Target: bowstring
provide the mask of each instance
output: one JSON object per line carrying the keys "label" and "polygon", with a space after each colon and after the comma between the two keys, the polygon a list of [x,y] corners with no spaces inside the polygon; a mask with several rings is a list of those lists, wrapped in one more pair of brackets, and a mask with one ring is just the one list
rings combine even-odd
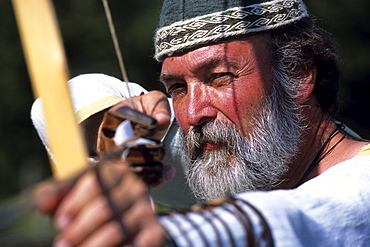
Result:
{"label": "bowstring", "polygon": [[111,14],[110,8],[107,0],[102,0],[103,6],[104,6],[105,14],[108,23],[109,29],[114,46],[120,69],[121,73],[123,79],[126,84],[126,86],[128,93],[128,98],[130,102],[132,108],[135,109],[135,107],[134,103],[132,99],[131,91],[129,85],[129,80],[127,74],[122,56],[122,53],[119,44]]}

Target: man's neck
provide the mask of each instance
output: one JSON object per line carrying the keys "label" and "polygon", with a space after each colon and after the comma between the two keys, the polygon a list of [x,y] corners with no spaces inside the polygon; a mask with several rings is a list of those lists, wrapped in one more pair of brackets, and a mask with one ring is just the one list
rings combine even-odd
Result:
{"label": "man's neck", "polygon": [[293,188],[298,186],[304,182],[309,180],[319,175],[339,163],[354,157],[361,149],[365,145],[369,143],[353,140],[345,136],[344,132],[338,128],[337,124],[326,115],[320,115],[320,121],[316,121],[317,124],[309,123],[309,127],[307,133],[304,134],[303,139],[303,143],[300,154],[292,164],[285,180],[278,188]]}

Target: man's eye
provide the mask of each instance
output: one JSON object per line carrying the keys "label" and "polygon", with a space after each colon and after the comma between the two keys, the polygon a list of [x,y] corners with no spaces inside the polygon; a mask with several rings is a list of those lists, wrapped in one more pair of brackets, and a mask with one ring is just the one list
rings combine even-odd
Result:
{"label": "man's eye", "polygon": [[211,82],[214,86],[224,86],[229,84],[233,81],[235,77],[232,73],[228,72],[224,72],[226,73],[216,73],[212,75]]}
{"label": "man's eye", "polygon": [[167,91],[173,98],[181,96],[185,94],[186,94],[187,90],[187,88],[186,84],[182,84],[178,83],[179,84],[174,84],[169,87],[168,87]]}

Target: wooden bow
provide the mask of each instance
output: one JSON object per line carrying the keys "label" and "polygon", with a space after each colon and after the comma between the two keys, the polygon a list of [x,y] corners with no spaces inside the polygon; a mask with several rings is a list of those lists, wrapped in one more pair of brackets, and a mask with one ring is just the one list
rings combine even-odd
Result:
{"label": "wooden bow", "polygon": [[64,179],[68,178],[87,167],[87,151],[82,137],[82,133],[77,123],[75,116],[67,83],[69,76],[65,54],[60,34],[52,4],[49,0],[12,0],[19,29],[23,48],[35,98],[41,97],[46,121],[47,130],[49,145],[53,155],[52,166],[53,176],[58,179]]}

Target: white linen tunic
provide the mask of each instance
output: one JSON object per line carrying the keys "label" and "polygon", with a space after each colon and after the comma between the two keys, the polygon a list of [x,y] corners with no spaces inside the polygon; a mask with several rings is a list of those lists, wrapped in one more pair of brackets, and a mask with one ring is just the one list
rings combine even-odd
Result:
{"label": "white linen tunic", "polygon": [[[274,245],[283,247],[292,246],[370,246],[370,154],[351,159],[336,165],[318,176],[308,181],[295,189],[264,192],[248,192],[235,195],[235,201],[244,212],[251,224],[253,234],[258,246],[266,246],[266,241],[262,240],[261,235],[265,229],[260,218],[252,208],[243,202],[244,200],[254,206],[261,214],[271,230]],[[248,246],[246,240],[247,233],[241,223],[243,219],[239,217],[238,209],[232,204],[227,203],[205,213],[190,212],[183,214],[173,214],[159,217],[161,222],[178,246],[231,246],[230,243],[235,243],[235,246]],[[227,229],[231,229],[231,235],[227,234]],[[230,213],[230,209],[236,213]]]}

